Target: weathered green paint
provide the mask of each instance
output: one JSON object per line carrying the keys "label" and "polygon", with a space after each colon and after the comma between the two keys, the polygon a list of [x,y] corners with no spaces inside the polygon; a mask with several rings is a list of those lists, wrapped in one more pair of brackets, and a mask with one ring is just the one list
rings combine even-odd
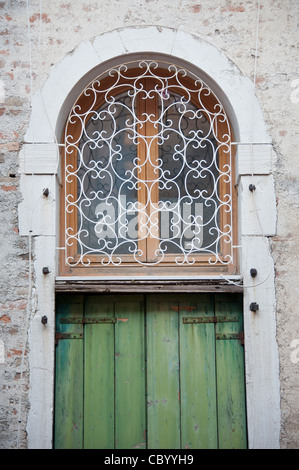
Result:
{"label": "weathered green paint", "polygon": [[[56,349],[55,413],[54,446],[58,449],[69,449],[67,448],[80,449],[83,445],[83,339],[65,339],[58,342]],[[83,311],[83,296],[64,296],[59,299],[57,307],[56,320],[56,331],[62,333],[82,333],[82,325],[66,324],[60,324],[60,317],[71,315],[81,318]]]}
{"label": "weathered green paint", "polygon": [[145,448],[146,428],[145,385],[145,356],[144,333],[144,310],[143,297],[125,297],[123,298],[117,298],[115,305],[115,315],[117,318],[117,322],[115,326],[115,448],[120,449],[141,448]]}
{"label": "weathered green paint", "polygon": [[180,416],[179,363],[178,338],[178,313],[172,309],[173,301],[165,296],[161,297],[152,295],[148,296],[147,309],[147,385],[148,395],[147,399],[148,413],[148,448],[153,449],[180,449]]}
{"label": "weathered green paint", "polygon": [[[245,395],[243,347],[238,339],[220,339],[216,341],[217,386],[218,404],[218,423],[219,449],[238,449],[246,447],[246,417],[244,399]],[[220,323],[216,324],[216,332],[223,334],[237,333],[243,330],[241,310],[241,303],[237,302],[235,297],[222,296],[218,295],[215,300],[215,312],[217,316],[239,313],[240,322],[224,323]]]}
{"label": "weathered green paint", "polygon": [[150,448],[154,449],[205,448],[246,448],[246,427],[243,348],[238,339],[217,339],[242,331],[241,305],[236,296],[192,295],[157,295],[88,296],[66,296],[57,303],[57,332],[83,333],[82,339],[64,339],[58,341],[56,367],[56,393],[55,448],[100,448],[111,449]]}
{"label": "weathered green paint", "polygon": [[[214,323],[208,323],[210,317],[214,317],[214,308],[213,297],[208,296],[190,296],[179,299],[180,325],[180,346],[181,400],[182,440],[182,448],[217,449],[217,421],[216,398],[215,353],[215,344]],[[185,324],[183,318],[206,317],[207,323]],[[187,311],[184,307],[191,309]]]}
{"label": "weathered green paint", "polygon": [[[114,323],[95,324],[89,323],[84,326],[84,349],[85,353],[84,360],[85,365],[84,382],[84,448],[105,449],[110,449],[114,448]],[[97,317],[114,318],[114,303],[104,302],[97,298],[86,297],[85,308],[84,314],[88,317]]]}

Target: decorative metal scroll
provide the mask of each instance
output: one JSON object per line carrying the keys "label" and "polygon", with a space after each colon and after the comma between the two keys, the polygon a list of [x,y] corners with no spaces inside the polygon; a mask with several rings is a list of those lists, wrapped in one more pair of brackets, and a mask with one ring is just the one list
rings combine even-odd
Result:
{"label": "decorative metal scroll", "polygon": [[117,265],[136,263],[143,265],[156,265],[168,262],[177,265],[192,265],[204,258],[211,264],[232,264],[232,229],[231,146],[229,124],[223,108],[209,87],[199,79],[180,67],[154,61],[142,61],[113,68],[92,82],[84,91],[70,113],[66,127],[64,180],[65,192],[65,226],[66,264],[70,266]]}

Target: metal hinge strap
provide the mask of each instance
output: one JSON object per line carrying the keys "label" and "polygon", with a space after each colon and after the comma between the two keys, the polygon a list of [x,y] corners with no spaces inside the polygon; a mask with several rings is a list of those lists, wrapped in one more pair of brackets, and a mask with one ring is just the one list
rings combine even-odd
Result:
{"label": "metal hinge strap", "polygon": [[55,336],[55,343],[56,347],[58,345],[58,341],[64,339],[83,339],[83,333],[56,333]]}
{"label": "metal hinge strap", "polygon": [[216,333],[216,340],[239,340],[241,344],[244,344],[244,332],[240,332],[238,333]]}
{"label": "metal hinge strap", "polygon": [[183,317],[183,323],[186,324],[207,323],[216,323],[231,322],[235,322],[239,321],[239,317],[237,316],[220,316],[218,317],[214,316],[212,317]]}
{"label": "metal hinge strap", "polygon": [[102,317],[66,317],[60,319],[60,323],[65,324],[103,324],[116,323],[117,319],[116,318],[112,318],[106,317],[108,318]]}
{"label": "metal hinge strap", "polygon": [[82,339],[83,337],[83,333],[56,333],[55,336],[56,341],[57,341],[61,339]]}

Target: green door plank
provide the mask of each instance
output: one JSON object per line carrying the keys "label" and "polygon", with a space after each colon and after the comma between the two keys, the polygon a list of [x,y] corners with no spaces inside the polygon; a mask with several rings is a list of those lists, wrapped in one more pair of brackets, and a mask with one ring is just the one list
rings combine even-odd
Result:
{"label": "green door plank", "polygon": [[180,313],[180,373],[181,395],[181,432],[182,448],[199,449],[217,449],[217,420],[215,366],[215,332],[213,323],[193,323],[184,324],[182,319],[186,318],[190,319],[200,317],[204,319],[214,316],[214,304],[212,296],[182,296],[179,301]]}
{"label": "green door plank", "polygon": [[167,296],[151,295],[147,297],[147,333],[146,337],[147,345],[147,387],[148,391],[147,402],[148,436],[148,449],[176,449],[180,448],[180,409],[179,386],[179,363],[178,340],[178,311],[171,308],[177,306],[172,299],[167,299]]}
{"label": "green door plank", "polygon": [[[201,294],[197,295],[178,294],[174,295],[157,294],[146,296],[146,310],[143,295],[106,295],[86,296],[74,295],[59,296],[57,304],[56,330],[65,339],[59,339],[56,349],[55,416],[55,448],[83,448],[126,449],[147,447],[151,449],[210,448],[223,448],[246,448],[246,424],[243,347],[238,339],[231,339],[233,334],[242,331],[242,306],[237,296]],[[240,321],[227,321],[238,316]],[[220,317],[226,321],[214,323]],[[105,318],[105,322],[98,323],[99,318]]]}
{"label": "green door plank", "polygon": [[[219,449],[239,449],[246,448],[247,443],[245,397],[244,368],[243,346],[238,339],[216,339],[216,348],[217,380],[218,412],[218,423]],[[235,299],[223,298],[216,298],[215,311],[216,316],[234,315],[238,314],[240,318],[240,322],[222,323],[217,323],[216,328],[216,333],[228,335],[231,333],[238,333],[243,331],[242,320],[242,304]]]}
{"label": "green door plank", "polygon": [[[83,445],[83,339],[60,339],[57,344],[56,349],[56,370],[55,393],[55,413],[54,436],[54,447],[57,449],[81,449]],[[56,332],[61,333],[82,334],[82,325],[65,324],[61,324],[60,320],[65,317],[72,316],[81,318],[83,314],[83,296],[65,296],[57,298],[56,319]]]}
{"label": "green door plank", "polygon": [[[85,357],[84,392],[84,449],[114,449],[114,323],[110,323],[96,324],[89,323],[84,325],[84,353]],[[94,317],[114,318],[114,303],[106,302],[102,295],[95,297],[87,297],[85,305],[85,317]]]}
{"label": "green door plank", "polygon": [[115,315],[117,319],[115,326],[115,449],[145,448],[146,424],[145,387],[145,366],[144,333],[144,305],[143,298],[132,296],[125,298],[116,297],[115,306]]}

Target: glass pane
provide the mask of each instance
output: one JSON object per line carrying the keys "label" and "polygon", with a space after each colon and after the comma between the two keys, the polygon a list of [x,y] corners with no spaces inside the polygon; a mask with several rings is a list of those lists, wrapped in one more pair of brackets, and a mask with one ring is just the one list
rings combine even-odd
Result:
{"label": "glass pane", "polygon": [[79,242],[78,251],[82,253],[91,253],[95,250],[97,254],[117,255],[131,253],[137,249],[137,152],[136,141],[134,134],[134,115],[131,111],[132,101],[130,97],[126,92],[112,99],[110,103],[106,103],[99,109],[93,112],[86,126],[79,146],[78,157],[78,198],[79,202],[78,221]]}
{"label": "glass pane", "polygon": [[161,116],[161,126],[159,151],[160,163],[159,201],[160,215],[160,240],[165,240],[160,243],[161,250],[173,254],[185,253],[185,255],[202,252],[217,252],[216,246],[219,230],[218,175],[218,159],[217,144],[213,135],[211,123],[205,113],[183,97],[173,93],[168,92],[162,100],[160,108]]}
{"label": "glass pane", "polygon": [[[200,80],[184,79],[184,73],[174,66],[157,68],[156,63],[142,61],[136,69],[128,70],[124,66],[115,69],[107,81],[95,82],[86,89],[86,103],[83,99],[73,109],[66,131],[65,201],[66,205],[66,261],[69,265],[98,263],[103,264],[139,263],[147,266],[173,262],[180,264],[192,264],[201,260],[213,264],[219,262],[228,263],[231,259],[230,250],[232,225],[231,196],[231,161],[228,124],[220,104],[215,103],[215,97],[210,98],[211,91]],[[74,258],[74,246],[78,255]],[[74,162],[74,155],[77,160],[77,168]]]}

